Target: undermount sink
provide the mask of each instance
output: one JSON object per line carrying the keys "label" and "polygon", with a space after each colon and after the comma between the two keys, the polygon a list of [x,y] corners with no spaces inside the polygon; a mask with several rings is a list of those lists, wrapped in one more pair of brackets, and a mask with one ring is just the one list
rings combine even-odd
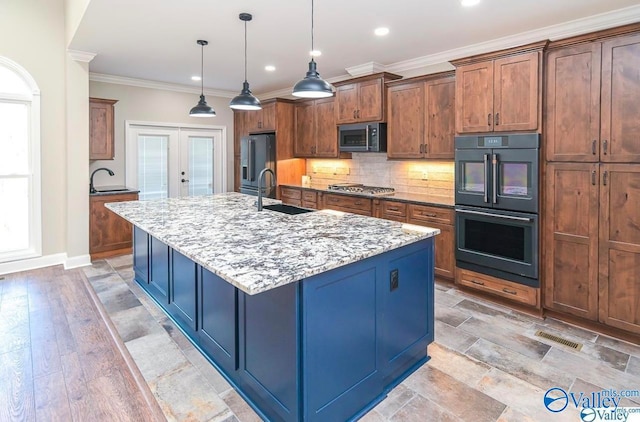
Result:
{"label": "undermount sink", "polygon": [[315,211],[315,210],[303,208],[282,204],[276,204],[270,205],[263,206],[263,209],[268,209],[266,210],[274,211],[290,215],[294,215],[306,213]]}

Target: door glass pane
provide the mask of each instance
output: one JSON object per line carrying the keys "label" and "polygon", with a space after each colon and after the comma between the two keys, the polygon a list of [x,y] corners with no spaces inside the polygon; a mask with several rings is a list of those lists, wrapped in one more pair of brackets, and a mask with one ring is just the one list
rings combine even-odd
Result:
{"label": "door glass pane", "polygon": [[209,137],[194,137],[190,136],[188,142],[189,166],[189,196],[213,194],[213,138]]}
{"label": "door glass pane", "polygon": [[29,181],[28,177],[23,177],[17,178],[0,178],[0,253],[19,250],[28,249],[29,245]]}
{"label": "door glass pane", "polygon": [[168,198],[168,136],[161,136],[139,135],[137,144],[138,146],[138,189],[140,190],[139,197],[142,200]]}
{"label": "door glass pane", "polygon": [[510,196],[531,196],[531,179],[529,176],[529,163],[507,162],[501,162],[500,167],[500,173],[501,177],[500,182],[500,194]]}
{"label": "door glass pane", "polygon": [[0,175],[18,174],[26,176],[29,172],[29,142],[28,105],[21,103],[0,102]]}
{"label": "door glass pane", "polygon": [[463,191],[484,193],[485,181],[485,166],[483,162],[461,162],[462,180],[462,185],[461,187]]}
{"label": "door glass pane", "polygon": [[525,243],[526,245],[525,230],[532,230],[522,226],[516,226],[469,219],[464,219],[464,248],[470,250],[490,255],[521,261],[525,261]]}

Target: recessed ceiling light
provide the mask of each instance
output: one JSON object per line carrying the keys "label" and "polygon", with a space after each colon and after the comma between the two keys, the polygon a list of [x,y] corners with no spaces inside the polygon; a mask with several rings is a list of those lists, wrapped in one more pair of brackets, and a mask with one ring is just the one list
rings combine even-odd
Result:
{"label": "recessed ceiling light", "polygon": [[312,50],[310,53],[310,54],[312,57],[316,57],[321,56],[322,52],[319,50]]}
{"label": "recessed ceiling light", "polygon": [[374,30],[375,35],[380,36],[384,36],[388,34],[389,34],[389,28],[383,27],[379,27]]}
{"label": "recessed ceiling light", "polygon": [[461,1],[461,5],[465,7],[470,7],[476,5],[480,3],[480,0],[459,0]]}
{"label": "recessed ceiling light", "polygon": [[276,69],[276,67],[272,65],[267,65],[266,67],[265,65],[265,70],[271,72],[275,71]]}
{"label": "recessed ceiling light", "polygon": [[191,77],[192,81],[201,81],[202,78],[199,76],[193,76]]}

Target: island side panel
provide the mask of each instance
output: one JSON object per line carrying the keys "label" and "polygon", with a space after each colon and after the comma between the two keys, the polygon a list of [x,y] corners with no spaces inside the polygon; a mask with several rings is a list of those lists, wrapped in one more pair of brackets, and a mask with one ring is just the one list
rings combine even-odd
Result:
{"label": "island side panel", "polygon": [[134,226],[133,239],[133,267],[136,280],[144,287],[148,282],[149,276],[149,248],[148,244],[149,240],[149,235],[144,231],[136,226]]}

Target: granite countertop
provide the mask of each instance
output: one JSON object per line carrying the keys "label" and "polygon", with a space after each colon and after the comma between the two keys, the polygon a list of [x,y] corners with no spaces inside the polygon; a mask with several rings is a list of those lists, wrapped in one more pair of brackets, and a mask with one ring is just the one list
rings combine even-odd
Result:
{"label": "granite countertop", "polygon": [[90,193],[90,196],[94,196],[115,195],[124,194],[139,193],[139,189],[133,189],[123,186],[102,186],[94,188],[98,191],[94,193]]}
{"label": "granite countertop", "polygon": [[396,192],[392,194],[378,195],[374,195],[362,193],[338,191],[334,190],[329,190],[327,185],[319,185],[303,186],[299,184],[281,184],[280,186],[319,191],[335,194],[381,199],[404,202],[418,203],[446,208],[454,208],[454,198],[420,194],[415,194],[403,192]]}
{"label": "granite countertop", "polygon": [[[437,235],[440,230],[329,210],[290,215],[268,210],[257,212],[256,197],[232,192],[217,195],[144,201],[131,201],[105,204],[109,209],[248,294],[256,294],[290,283],[403,246]],[[281,202],[271,199],[264,199],[265,205]]]}

